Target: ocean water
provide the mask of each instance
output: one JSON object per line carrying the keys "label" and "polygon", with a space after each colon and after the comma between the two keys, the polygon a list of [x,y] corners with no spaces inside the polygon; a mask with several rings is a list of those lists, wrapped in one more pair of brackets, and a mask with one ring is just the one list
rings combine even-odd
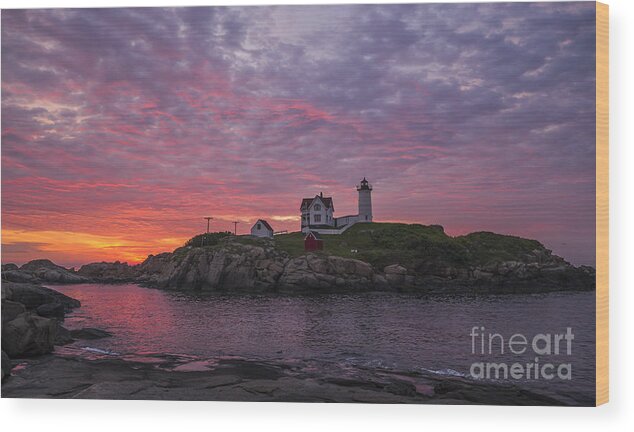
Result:
{"label": "ocean water", "polygon": [[[332,294],[307,296],[273,295],[196,295],[145,288],[133,284],[119,285],[84,284],[50,287],[81,301],[82,305],[67,317],[65,326],[69,328],[96,327],[111,332],[113,337],[75,342],[70,348],[72,352],[113,356],[179,355],[195,360],[233,356],[247,359],[310,364],[313,369],[389,369],[408,372],[424,372],[475,379],[472,374],[486,371],[489,363],[519,364],[524,372],[521,376],[484,376],[479,379],[508,382],[555,396],[563,396],[586,402],[594,400],[595,358],[595,313],[594,292],[575,292],[528,295],[431,297],[393,293]],[[522,337],[526,339],[525,351],[519,355]],[[508,344],[513,334],[515,343],[513,353]],[[536,343],[537,354],[531,344],[536,335],[540,335]],[[546,367],[544,376],[541,371],[549,362],[553,367]],[[540,373],[534,374],[536,362]]]}

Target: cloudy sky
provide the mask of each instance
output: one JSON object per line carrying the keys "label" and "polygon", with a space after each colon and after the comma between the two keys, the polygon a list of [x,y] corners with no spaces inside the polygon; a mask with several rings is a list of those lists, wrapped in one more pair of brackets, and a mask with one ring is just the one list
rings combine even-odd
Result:
{"label": "cloudy sky", "polygon": [[6,10],[2,11],[2,261],[20,263],[43,256],[68,266],[99,260],[140,261],[148,254],[169,250],[206,228],[205,215],[213,216],[212,229],[233,229],[232,221],[239,220],[238,231],[244,234],[258,217],[266,218],[276,230],[298,230],[300,198],[322,192],[333,196],[337,215],[356,213],[356,183],[365,175],[374,185],[373,197],[375,220],[443,225],[450,235],[485,230],[534,238],[575,264],[594,264],[595,3],[549,3],[211,8]]}

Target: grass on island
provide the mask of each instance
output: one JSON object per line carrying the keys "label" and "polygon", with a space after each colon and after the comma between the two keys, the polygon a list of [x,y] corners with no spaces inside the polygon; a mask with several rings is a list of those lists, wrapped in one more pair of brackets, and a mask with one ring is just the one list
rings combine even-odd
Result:
{"label": "grass on island", "polygon": [[[318,253],[358,259],[368,262],[378,268],[397,263],[413,269],[438,264],[457,266],[472,265],[482,265],[491,262],[513,260],[543,246],[537,241],[487,232],[479,232],[457,237],[448,236],[440,225],[431,225],[389,223],[363,223],[355,225],[340,235],[320,235],[324,242],[324,250]],[[275,236],[275,246],[293,256],[304,255],[303,235],[299,232]]]}
{"label": "grass on island", "polygon": [[[538,241],[486,232],[478,232],[456,237],[448,236],[440,225],[430,225],[391,223],[361,223],[355,225],[340,235],[321,235],[325,250],[312,253],[338,256],[357,259],[368,262],[378,268],[393,264],[400,264],[412,269],[424,270],[427,266],[442,265],[460,266],[482,265],[493,262],[516,260],[536,249],[544,248]],[[274,247],[287,253],[292,257],[304,256],[304,236],[300,231],[286,234],[276,235],[273,240]],[[245,244],[259,245],[270,244],[270,240],[243,235],[236,237],[236,241]],[[225,237],[231,233],[210,233],[214,236],[205,239],[205,247],[214,247]],[[197,236],[187,243],[196,247],[201,241],[201,236]]]}

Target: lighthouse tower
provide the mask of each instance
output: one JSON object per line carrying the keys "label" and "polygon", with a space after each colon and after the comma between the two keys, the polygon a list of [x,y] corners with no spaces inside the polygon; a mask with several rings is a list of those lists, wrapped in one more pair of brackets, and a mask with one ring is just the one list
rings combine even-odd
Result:
{"label": "lighthouse tower", "polygon": [[372,187],[364,177],[363,179],[357,187],[358,195],[358,222],[372,222],[372,206],[371,197]]}

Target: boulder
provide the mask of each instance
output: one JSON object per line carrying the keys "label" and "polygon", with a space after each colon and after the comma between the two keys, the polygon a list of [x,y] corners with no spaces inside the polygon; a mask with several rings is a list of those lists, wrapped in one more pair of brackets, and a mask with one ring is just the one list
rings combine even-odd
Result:
{"label": "boulder", "polygon": [[392,265],[387,266],[384,268],[384,272],[387,276],[387,274],[406,275],[408,270],[404,267],[398,264],[394,264]]}
{"label": "boulder", "polygon": [[58,322],[57,327],[55,342],[54,341],[55,345],[65,345],[74,342],[74,340],[69,330],[64,327],[60,324]]}
{"label": "boulder", "polygon": [[9,300],[2,300],[2,305],[1,309],[2,315],[2,322],[3,324],[9,321],[13,320],[19,315],[27,311],[23,304]]}
{"label": "boulder", "polygon": [[5,299],[11,300],[23,304],[27,310],[34,309],[43,304],[55,302],[55,297],[46,289],[40,286],[32,284],[12,283],[4,283],[2,289],[5,294]]}
{"label": "boulder", "polygon": [[37,314],[43,317],[50,318],[55,318],[60,320],[64,320],[65,308],[63,304],[54,302],[55,303],[48,303],[40,305],[36,309]]}
{"label": "boulder", "polygon": [[37,285],[31,284],[23,284],[7,282],[2,284],[2,291],[3,299],[10,300],[21,303],[25,306],[27,310],[35,309],[41,305],[51,303],[59,303],[63,305],[65,310],[67,311],[80,306],[80,302],[57,291]]}
{"label": "boulder", "polygon": [[406,284],[411,283],[411,278],[407,278],[407,269],[399,264],[395,264],[384,267],[385,277],[389,285],[396,287],[400,287]]}
{"label": "boulder", "polygon": [[19,315],[14,319],[3,324],[2,329],[2,349],[11,357],[15,357],[36,355],[48,353],[52,351],[56,335],[57,324],[55,320],[48,319],[29,312],[26,312]]}
{"label": "boulder", "polygon": [[70,332],[70,337],[77,339],[86,339],[90,340],[99,339],[112,336],[112,334],[106,331],[100,329],[92,328],[82,328],[84,329],[72,330]]}
{"label": "boulder", "polygon": [[39,283],[42,281],[34,275],[27,272],[23,272],[18,269],[13,270],[2,271],[2,280],[5,281],[20,283]]}

